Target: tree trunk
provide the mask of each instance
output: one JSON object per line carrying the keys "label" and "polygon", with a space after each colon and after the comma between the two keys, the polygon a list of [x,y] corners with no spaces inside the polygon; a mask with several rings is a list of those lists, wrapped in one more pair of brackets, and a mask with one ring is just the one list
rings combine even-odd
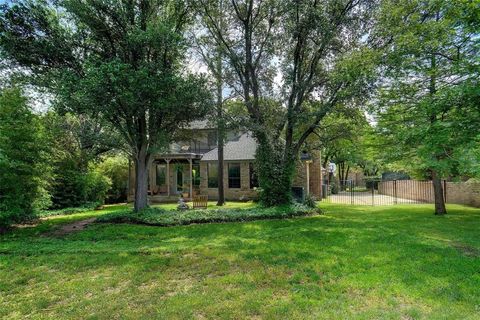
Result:
{"label": "tree trunk", "polygon": [[[435,170],[432,170],[432,180],[434,192],[435,206],[435,215],[443,215],[447,213],[446,211],[444,195],[443,194],[443,188],[441,178]],[[431,67],[430,86],[429,90],[432,97],[436,94],[437,89],[436,88],[436,58],[435,54],[432,54],[431,59]],[[432,125],[437,121],[437,115],[434,113],[430,115],[430,121]],[[436,155],[436,160],[439,160]],[[438,20],[438,13],[437,18]]]}
{"label": "tree trunk", "polygon": [[216,78],[217,92],[217,139],[218,161],[218,197],[217,206],[223,206],[225,203],[224,180],[224,149],[225,131],[225,127],[223,111],[223,83],[222,62],[219,48],[216,64],[217,62],[216,68],[217,68],[216,72],[217,80]]}
{"label": "tree trunk", "polygon": [[148,166],[149,158],[145,151],[140,151],[137,155],[135,161],[135,172],[136,176],[135,185],[135,195],[134,210],[138,212],[139,211],[147,207],[148,207]]}
{"label": "tree trunk", "polygon": [[444,192],[441,179],[436,171],[432,170],[432,179],[434,195],[435,211],[435,215],[444,215],[447,213],[446,209],[444,196]]}

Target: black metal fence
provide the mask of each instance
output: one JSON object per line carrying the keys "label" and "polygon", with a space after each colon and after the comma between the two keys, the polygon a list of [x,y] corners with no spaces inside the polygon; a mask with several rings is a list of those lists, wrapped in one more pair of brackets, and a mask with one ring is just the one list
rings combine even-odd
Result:
{"label": "black metal fence", "polygon": [[[395,180],[387,181],[366,179],[361,181],[347,180],[325,185],[323,189],[326,197],[325,202],[335,203],[357,205],[383,205],[406,204],[434,203],[434,194],[432,181],[411,180]],[[446,182],[443,180],[444,198],[447,199],[446,188]]]}

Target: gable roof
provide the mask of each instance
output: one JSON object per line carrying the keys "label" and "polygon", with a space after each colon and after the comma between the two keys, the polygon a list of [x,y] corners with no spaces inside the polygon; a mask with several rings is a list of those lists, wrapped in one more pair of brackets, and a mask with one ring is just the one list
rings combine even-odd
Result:
{"label": "gable roof", "polygon": [[[224,161],[239,160],[254,160],[257,146],[257,142],[250,133],[243,133],[238,139],[227,142],[224,147]],[[216,148],[204,154],[201,160],[204,161],[218,161],[218,148]]]}

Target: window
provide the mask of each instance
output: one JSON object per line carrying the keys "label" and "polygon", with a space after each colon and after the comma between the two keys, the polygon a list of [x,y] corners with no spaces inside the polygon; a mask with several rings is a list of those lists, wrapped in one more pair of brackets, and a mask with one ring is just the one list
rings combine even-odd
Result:
{"label": "window", "polygon": [[208,163],[207,168],[208,184],[208,188],[218,188],[218,167],[217,163]]}
{"label": "window", "polygon": [[207,138],[207,142],[209,146],[216,146],[217,144],[217,132],[215,131],[209,131],[208,134]]}
{"label": "window", "polygon": [[177,191],[179,192],[183,192],[184,190],[183,172],[183,167],[180,165],[179,164],[176,168],[177,182]]}
{"label": "window", "polygon": [[256,174],[254,166],[254,163],[249,163],[249,169],[250,185],[250,189],[257,188],[259,187],[257,174]]}
{"label": "window", "polygon": [[196,187],[200,186],[200,173],[199,164],[193,164],[192,167],[192,174],[193,186],[197,186]]}
{"label": "window", "polygon": [[157,164],[156,167],[156,185],[158,186],[162,186],[166,184],[166,165],[162,164]]}
{"label": "window", "polygon": [[228,174],[229,188],[239,188],[241,187],[240,170],[240,164],[238,163],[232,163],[228,165]]}

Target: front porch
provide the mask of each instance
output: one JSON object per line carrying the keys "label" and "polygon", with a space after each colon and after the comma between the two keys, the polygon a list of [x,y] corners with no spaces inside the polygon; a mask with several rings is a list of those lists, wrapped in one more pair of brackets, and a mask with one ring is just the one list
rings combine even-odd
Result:
{"label": "front porch", "polygon": [[[193,196],[200,193],[200,166],[199,161],[202,155],[191,153],[183,153],[179,154],[168,154],[155,156],[148,168],[148,193],[150,202],[176,202],[181,195],[186,200],[191,201]],[[135,176],[134,167],[130,166],[129,183],[129,201],[133,201],[135,190]]]}

